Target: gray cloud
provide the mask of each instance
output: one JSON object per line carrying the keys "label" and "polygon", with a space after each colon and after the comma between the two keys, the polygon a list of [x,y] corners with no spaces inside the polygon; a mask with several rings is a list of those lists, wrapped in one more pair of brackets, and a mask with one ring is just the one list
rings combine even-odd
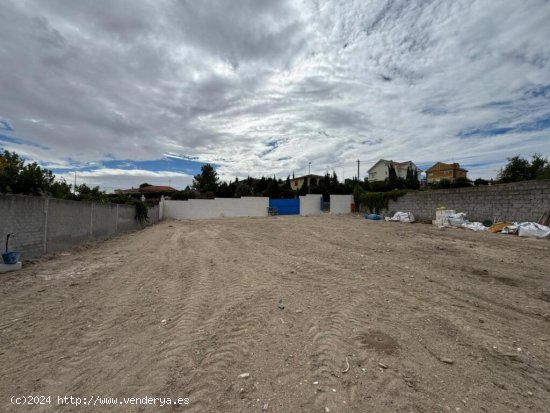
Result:
{"label": "gray cloud", "polygon": [[[478,165],[471,169],[474,175],[491,176],[508,155],[550,154],[547,123],[543,120],[550,118],[550,3],[543,0],[498,3],[487,0],[391,2],[334,0],[318,1],[139,1],[7,1],[0,8],[0,93],[0,125],[11,125],[10,134],[30,144],[1,143],[32,159],[53,164],[101,162],[106,159],[159,159],[167,152],[218,163],[223,177],[261,173],[285,175],[293,170],[304,172],[310,160],[316,172],[343,166],[352,170],[356,158],[368,164],[380,157],[415,160],[419,163],[451,160]],[[113,172],[97,172],[93,182],[114,182]],[[469,131],[490,131],[486,136],[464,137]],[[491,135],[491,131],[508,128],[506,133]]]}

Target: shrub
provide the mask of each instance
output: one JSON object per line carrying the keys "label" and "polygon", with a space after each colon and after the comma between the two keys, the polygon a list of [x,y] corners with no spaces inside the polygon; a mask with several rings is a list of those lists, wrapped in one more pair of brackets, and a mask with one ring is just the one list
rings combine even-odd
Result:
{"label": "shrub", "polygon": [[139,201],[135,201],[134,206],[135,204],[135,209],[136,213],[135,216],[135,220],[141,224],[142,224],[149,221],[148,214],[148,207],[146,203],[147,202]]}
{"label": "shrub", "polygon": [[405,190],[395,190],[388,192],[364,192],[359,194],[359,205],[366,206],[369,212],[378,214],[382,210],[388,209],[388,204],[390,199],[396,201],[400,197],[404,195],[409,191]]}

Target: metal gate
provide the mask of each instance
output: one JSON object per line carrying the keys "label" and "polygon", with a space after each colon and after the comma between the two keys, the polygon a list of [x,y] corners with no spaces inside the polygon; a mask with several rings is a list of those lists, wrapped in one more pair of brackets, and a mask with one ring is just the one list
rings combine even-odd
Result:
{"label": "metal gate", "polygon": [[269,199],[269,207],[272,211],[278,215],[292,215],[300,213],[300,201],[298,197],[293,199]]}

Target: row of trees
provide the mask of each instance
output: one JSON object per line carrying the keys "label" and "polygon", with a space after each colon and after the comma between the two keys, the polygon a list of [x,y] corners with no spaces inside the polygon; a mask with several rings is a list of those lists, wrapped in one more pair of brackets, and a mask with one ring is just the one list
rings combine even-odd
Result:
{"label": "row of trees", "polygon": [[[222,197],[227,198],[247,196],[266,196],[272,198],[291,198],[309,193],[323,194],[327,201],[330,194],[351,194],[358,189],[371,192],[387,192],[397,190],[417,190],[420,185],[417,172],[410,167],[405,178],[398,177],[395,169],[390,166],[388,178],[382,182],[371,182],[367,180],[347,179],[341,183],[335,172],[313,181],[310,188],[306,182],[299,190],[292,189],[290,175],[285,180],[269,177],[238,179],[223,183],[212,165],[206,164],[201,167],[201,173],[195,176],[192,185],[172,195],[173,199],[207,198]],[[42,168],[35,162],[27,163],[15,152],[4,151],[0,156],[0,193],[10,193],[40,196],[51,196],[57,198],[103,202],[128,203],[129,196],[112,195],[100,190],[99,186],[91,187],[85,184],[80,185],[75,188],[62,179],[57,179],[51,170]],[[496,183],[504,183],[535,179],[550,179],[550,162],[539,154],[535,154],[530,161],[517,156],[508,159],[508,163],[500,170]],[[466,178],[460,178],[453,182],[443,180],[431,186],[432,189],[462,187],[476,185],[486,185],[493,182],[482,179],[471,181]],[[148,183],[143,183],[139,187],[148,186]]]}
{"label": "row of trees", "polygon": [[298,190],[292,189],[290,174],[285,180],[268,177],[255,178],[249,177],[244,180],[237,179],[228,183],[220,181],[217,173],[211,164],[202,165],[201,173],[195,176],[192,185],[174,195],[173,199],[185,199],[203,197],[229,197],[252,196],[267,196],[273,198],[291,198],[309,193],[323,194],[328,199],[329,194],[352,194],[358,184],[364,191],[389,191],[395,189],[418,189],[420,184],[417,171],[410,167],[405,178],[398,177],[396,170],[391,166],[389,173],[389,178],[384,182],[370,182],[366,179],[358,182],[357,178],[344,180],[344,182],[340,182],[335,171],[331,174],[327,173],[321,178],[312,180],[311,187],[307,182]]}
{"label": "row of trees", "polygon": [[292,198],[309,193],[322,194],[327,202],[330,194],[352,194],[357,184],[366,189],[368,188],[368,180],[359,182],[355,179],[347,179],[343,182],[339,181],[335,172],[325,174],[322,178],[312,179],[311,186],[306,182],[298,189],[292,189],[290,175],[284,180],[273,177],[264,177],[258,178],[248,177],[242,180],[237,179],[226,182],[222,182],[211,164],[202,165],[201,173],[195,176],[192,185],[172,195],[172,199],[183,200],[197,198],[227,198],[247,196],[263,196],[273,198]]}
{"label": "row of trees", "polygon": [[6,193],[30,195],[35,196],[48,196],[61,199],[65,199],[81,201],[91,201],[104,203],[108,202],[121,203],[134,203],[135,200],[131,200],[126,196],[110,195],[101,190],[99,186],[90,187],[85,183],[74,187],[63,179],[57,179],[51,170],[40,167],[36,162],[26,163],[16,152],[4,151],[0,156],[0,193]]}

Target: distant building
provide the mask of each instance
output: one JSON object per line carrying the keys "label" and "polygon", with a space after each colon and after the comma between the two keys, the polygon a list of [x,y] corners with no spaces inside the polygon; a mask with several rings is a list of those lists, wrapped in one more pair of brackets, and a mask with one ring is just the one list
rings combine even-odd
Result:
{"label": "distant building", "polygon": [[116,194],[130,194],[151,193],[170,193],[178,191],[170,186],[160,186],[150,185],[146,186],[137,188],[125,189],[115,189],[114,192]]}
{"label": "distant building", "polygon": [[307,184],[310,188],[313,185],[317,185],[321,180],[325,178],[324,176],[318,175],[308,174],[310,175],[307,175],[290,179],[290,188],[293,190],[300,190],[307,180]]}
{"label": "distant building", "polygon": [[426,171],[427,177],[427,183],[433,183],[438,182],[442,180],[447,180],[451,182],[455,182],[459,178],[467,178],[467,170],[460,167],[459,163],[454,163],[450,164],[439,162],[437,162]]}
{"label": "distant building", "polygon": [[389,178],[389,172],[391,165],[395,169],[397,177],[405,179],[407,176],[407,172],[409,168],[416,170],[418,176],[420,179],[420,173],[423,171],[415,165],[412,161],[398,162],[390,160],[381,159],[373,165],[368,171],[368,181],[384,181]]}

